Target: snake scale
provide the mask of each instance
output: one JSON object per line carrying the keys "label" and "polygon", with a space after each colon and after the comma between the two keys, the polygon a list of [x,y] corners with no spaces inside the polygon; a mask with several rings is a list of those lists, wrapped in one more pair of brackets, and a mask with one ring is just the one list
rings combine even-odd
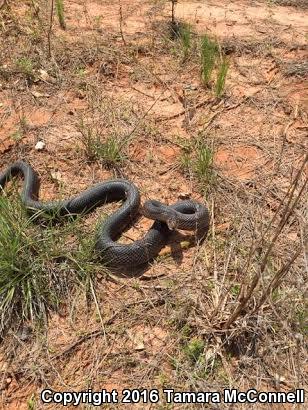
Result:
{"label": "snake scale", "polygon": [[5,171],[0,174],[0,193],[11,179],[19,175],[23,176],[24,181],[21,196],[22,201],[29,212],[35,213],[39,211],[53,215],[71,215],[87,213],[104,204],[116,201],[123,201],[121,207],[103,221],[98,228],[96,243],[96,249],[105,264],[110,267],[119,268],[134,269],[144,265],[151,261],[167,243],[168,236],[173,229],[179,229],[195,231],[199,238],[205,238],[209,225],[209,214],[206,206],[191,200],[184,200],[168,206],[154,200],[145,201],[142,211],[143,215],[155,221],[144,237],[129,244],[124,244],[117,242],[122,233],[134,223],[140,211],[140,195],[136,186],[128,180],[122,179],[111,180],[96,184],[78,195],[67,200],[44,202],[38,200],[39,186],[39,179],[37,174],[27,162],[17,161],[9,166]]}

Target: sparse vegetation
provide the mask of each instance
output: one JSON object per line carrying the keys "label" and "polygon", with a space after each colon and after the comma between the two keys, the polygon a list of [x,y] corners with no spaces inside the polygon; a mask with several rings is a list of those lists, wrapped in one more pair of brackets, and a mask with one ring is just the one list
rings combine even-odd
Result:
{"label": "sparse vegetation", "polygon": [[215,86],[215,92],[217,97],[221,97],[222,94],[224,90],[226,79],[229,67],[229,63],[227,59],[224,57],[221,62],[218,68],[217,78]]}
{"label": "sparse vegetation", "polygon": [[204,85],[208,86],[210,82],[215,65],[218,54],[218,46],[216,42],[212,40],[206,35],[204,35],[201,40],[201,77]]}
{"label": "sparse vegetation", "polygon": [[307,303],[302,306],[296,308],[296,312],[295,313],[297,321],[298,329],[301,334],[305,337],[307,337],[308,335],[308,314]]}
{"label": "sparse vegetation", "polygon": [[[88,292],[93,273],[96,269],[93,253],[95,236],[94,231],[84,239],[79,217],[74,219],[66,218],[65,224],[54,225],[54,215],[42,215],[38,212],[30,218],[28,213],[18,196],[14,194],[9,197],[2,194],[0,198],[0,244],[2,251],[0,255],[0,334],[9,327],[14,318],[15,324],[27,320],[46,320],[50,310],[57,310],[72,289],[72,285],[80,281]],[[75,249],[68,245],[72,237],[76,237],[79,245]],[[37,223],[36,219],[43,220],[45,224],[45,229]]]}
{"label": "sparse vegetation", "polygon": [[303,78],[307,78],[308,74],[308,61],[303,60],[305,61],[301,61],[283,62],[281,64],[283,73],[287,76],[294,77]]}
{"label": "sparse vegetation", "polygon": [[22,73],[29,79],[33,79],[34,75],[34,72],[33,63],[30,58],[26,57],[22,57],[17,60],[17,66]]}
{"label": "sparse vegetation", "polygon": [[191,47],[192,35],[191,30],[191,26],[187,24],[182,24],[179,31],[179,35],[183,51],[183,59],[186,60],[189,54]]}
{"label": "sparse vegetation", "polygon": [[65,20],[64,7],[64,0],[55,0],[56,2],[56,11],[59,22],[61,28],[65,30],[66,28]]}
{"label": "sparse vegetation", "polygon": [[217,72],[217,76],[215,84],[215,93],[217,97],[221,96],[224,90],[227,75],[229,67],[229,62],[227,58],[222,54],[217,42],[211,39],[206,35],[204,35],[201,40],[201,78],[204,85],[209,87],[212,79],[215,68]]}
{"label": "sparse vegetation", "polygon": [[308,4],[306,0],[271,0],[271,3],[274,5],[289,6],[296,7],[304,9],[308,9]]}
{"label": "sparse vegetation", "polygon": [[34,319],[46,317],[48,308],[55,305],[60,301],[56,291],[57,286],[61,283],[61,278],[53,272],[54,267],[50,261],[55,257],[56,237],[47,231],[40,232],[34,229],[31,222],[27,216],[24,208],[19,200],[13,200],[0,195],[0,244],[1,248],[0,261],[0,291],[1,331],[11,323],[11,317],[17,315],[18,319]]}
{"label": "sparse vegetation", "polygon": [[212,148],[208,146],[201,134],[198,137],[191,141],[191,143],[183,149],[183,153],[181,159],[182,166],[184,171],[193,173],[192,174],[196,177],[200,184],[201,188],[207,189],[214,181],[213,158],[213,152]]}
{"label": "sparse vegetation", "polygon": [[185,352],[187,355],[190,361],[192,361],[194,363],[198,362],[198,361],[204,350],[205,346],[204,341],[198,338],[194,338],[196,339],[192,339],[185,347]]}
{"label": "sparse vegetation", "polygon": [[89,162],[97,161],[101,162],[106,168],[120,165],[124,161],[125,157],[123,150],[123,145],[119,142],[115,136],[108,136],[105,141],[102,141],[102,137],[98,129],[93,128],[82,121],[79,127],[80,134],[79,141],[81,142],[82,148],[87,159]]}

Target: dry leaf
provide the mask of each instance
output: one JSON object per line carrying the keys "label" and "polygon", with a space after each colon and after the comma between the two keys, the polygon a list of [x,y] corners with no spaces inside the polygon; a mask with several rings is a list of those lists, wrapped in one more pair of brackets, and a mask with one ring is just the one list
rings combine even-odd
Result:
{"label": "dry leaf", "polygon": [[35,98],[39,98],[46,97],[46,98],[50,97],[50,95],[45,93],[41,93],[37,91],[32,91],[31,93]]}

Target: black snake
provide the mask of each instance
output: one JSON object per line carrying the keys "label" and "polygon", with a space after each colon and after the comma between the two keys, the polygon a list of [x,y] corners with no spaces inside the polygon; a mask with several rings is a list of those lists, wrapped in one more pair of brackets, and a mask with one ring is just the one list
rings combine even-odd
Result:
{"label": "black snake", "polygon": [[96,243],[96,248],[105,264],[110,267],[134,269],[146,264],[155,257],[166,244],[169,233],[175,228],[196,231],[198,238],[205,238],[209,225],[209,214],[206,206],[191,200],[180,201],[172,205],[168,206],[153,200],[146,201],[142,209],[143,216],[156,220],[143,238],[129,244],[123,244],[117,242],[122,233],[133,224],[140,210],[140,196],[137,187],[132,183],[123,179],[110,180],[95,185],[74,197],[63,201],[42,202],[38,200],[39,184],[39,179],[36,173],[30,165],[22,161],[18,161],[9,166],[0,176],[0,193],[4,188],[7,182],[19,174],[23,175],[24,181],[21,197],[22,201],[29,212],[41,212],[55,215],[72,215],[90,212],[97,207],[107,203],[122,200],[122,206],[106,219],[99,226]]}

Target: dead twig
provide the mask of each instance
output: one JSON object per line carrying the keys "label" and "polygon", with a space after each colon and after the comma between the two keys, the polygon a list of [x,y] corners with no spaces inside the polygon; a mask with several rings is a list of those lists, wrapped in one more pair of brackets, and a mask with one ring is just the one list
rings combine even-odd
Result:
{"label": "dead twig", "polygon": [[252,313],[253,314],[258,311],[272,292],[275,289],[280,285],[282,281],[288,273],[292,265],[302,252],[302,248],[300,245],[298,248],[291,258],[275,275],[266,289],[263,293],[260,299]]}
{"label": "dead twig", "polygon": [[[166,121],[177,118],[181,116],[186,114],[187,110],[188,109],[184,109],[178,113],[165,117],[161,117],[156,120],[157,121],[159,122]],[[203,106],[212,103],[216,101],[216,99],[211,98],[207,98],[207,99],[202,101],[198,103],[193,107],[191,108],[196,109],[200,108]]]}
{"label": "dead twig", "polygon": [[[305,168],[308,158],[307,154],[293,182],[290,186],[289,198],[285,206],[278,226],[260,263],[260,267],[253,277],[250,286],[242,285],[238,299],[238,304],[234,311],[226,322],[222,326],[223,329],[229,328],[232,323],[242,314],[252,296],[255,289],[258,285],[267,265],[269,257],[276,242],[284,227],[297,206],[299,200],[302,196],[307,184],[307,178],[294,200],[291,206],[295,191],[299,183],[300,178]],[[297,250],[289,262],[283,266],[281,270],[276,273],[270,285],[261,298],[262,301],[266,299],[268,292],[272,289],[274,284],[278,285],[283,277],[287,274],[292,264],[299,255]],[[247,272],[250,266],[251,260],[253,255],[262,244],[265,235],[273,224],[279,213],[282,206],[280,203],[280,206],[275,213],[267,229],[258,242],[253,245],[247,260],[245,271]],[[262,305],[262,302],[259,307]]]}
{"label": "dead twig", "polygon": [[[226,110],[227,111],[229,111],[237,108],[243,104],[247,101],[253,96],[260,92],[262,90],[257,90],[256,92],[251,95],[245,97],[237,103],[231,106],[227,107],[226,107],[221,111],[214,114],[214,118],[213,119],[219,114]],[[209,104],[213,104],[214,106],[217,101],[217,98],[208,98],[196,104],[195,106],[191,107],[191,108],[195,110]],[[183,110],[175,114],[173,114],[167,117],[161,117],[156,120],[160,122],[169,120],[174,119],[186,114],[187,110],[188,109],[183,109]]]}
{"label": "dead twig", "polygon": [[122,39],[124,45],[126,46],[127,44],[124,36],[123,29],[123,20],[124,22],[123,15],[122,4],[121,0],[119,0],[119,23],[121,39]]}
{"label": "dead twig", "polygon": [[51,55],[51,41],[52,31],[53,23],[54,5],[54,0],[51,0],[50,18],[50,21],[49,28],[47,36],[48,44],[48,56],[50,59]]}

